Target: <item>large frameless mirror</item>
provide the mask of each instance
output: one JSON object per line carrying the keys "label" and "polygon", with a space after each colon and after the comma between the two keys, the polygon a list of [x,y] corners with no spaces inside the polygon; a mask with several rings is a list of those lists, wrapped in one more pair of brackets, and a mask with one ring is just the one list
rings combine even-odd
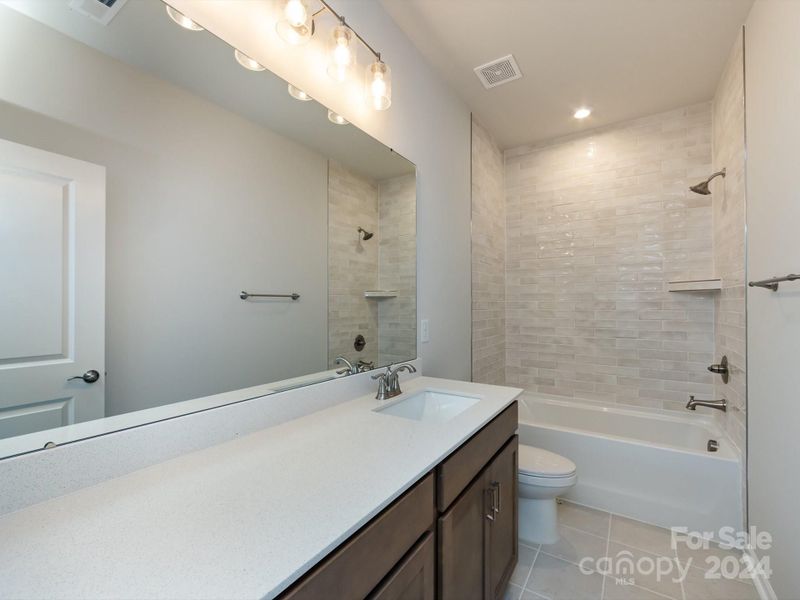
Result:
{"label": "large frameless mirror", "polygon": [[338,377],[416,357],[416,182],[414,165],[207,32],[177,28],[159,0],[118,1],[99,17],[73,7],[86,2],[23,0],[0,6],[0,453],[7,456]]}

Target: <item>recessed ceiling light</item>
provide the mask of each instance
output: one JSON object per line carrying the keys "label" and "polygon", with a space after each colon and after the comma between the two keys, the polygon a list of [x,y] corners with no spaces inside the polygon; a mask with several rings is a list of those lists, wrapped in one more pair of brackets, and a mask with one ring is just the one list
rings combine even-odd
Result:
{"label": "recessed ceiling light", "polygon": [[296,87],[291,84],[288,84],[288,92],[290,96],[298,100],[303,101],[308,101],[312,100],[312,97],[302,90]]}
{"label": "recessed ceiling light", "polygon": [[581,107],[574,112],[574,118],[579,119],[584,119],[588,117],[592,112],[590,108],[585,107]]}
{"label": "recessed ceiling light", "polygon": [[192,20],[170,6],[166,4],[166,11],[169,16],[175,23],[184,28],[193,31],[203,31],[204,29]]}
{"label": "recessed ceiling light", "polygon": [[236,61],[243,67],[249,70],[256,71],[264,71],[265,67],[239,50],[235,48],[234,53]]}
{"label": "recessed ceiling light", "polygon": [[338,125],[345,125],[349,123],[346,119],[337,113],[329,109],[328,112],[328,117],[329,121]]}

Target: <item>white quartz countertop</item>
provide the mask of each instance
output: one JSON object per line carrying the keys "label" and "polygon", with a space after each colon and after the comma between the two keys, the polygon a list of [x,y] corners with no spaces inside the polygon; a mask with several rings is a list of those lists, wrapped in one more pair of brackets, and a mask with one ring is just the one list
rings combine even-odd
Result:
{"label": "white quartz countertop", "polygon": [[520,394],[519,389],[421,377],[402,381],[405,397],[423,388],[480,396],[480,401],[446,423],[420,422],[372,411],[380,404],[370,394],[232,441],[186,455],[0,517],[0,598],[273,598],[389,504],[451,452],[503,410]]}

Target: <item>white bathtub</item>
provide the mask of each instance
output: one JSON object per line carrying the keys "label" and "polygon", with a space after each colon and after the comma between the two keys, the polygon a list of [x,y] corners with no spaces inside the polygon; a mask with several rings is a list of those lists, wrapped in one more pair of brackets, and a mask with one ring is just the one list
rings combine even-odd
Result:
{"label": "white bathtub", "polygon": [[[694,531],[711,532],[714,538],[721,527],[728,526],[741,530],[743,526],[739,454],[709,416],[698,414],[681,415],[666,411],[626,408],[599,403],[565,401],[554,397],[525,394],[519,402],[520,443],[546,449],[570,458],[577,465],[578,483],[565,497],[576,502],[664,527],[686,527]],[[712,454],[706,448],[709,438],[719,441],[719,450]]]}

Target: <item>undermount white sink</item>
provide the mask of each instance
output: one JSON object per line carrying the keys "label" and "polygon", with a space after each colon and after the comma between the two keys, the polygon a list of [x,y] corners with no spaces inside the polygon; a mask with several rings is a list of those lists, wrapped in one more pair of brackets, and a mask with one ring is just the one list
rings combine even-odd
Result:
{"label": "undermount white sink", "polygon": [[450,420],[480,401],[480,397],[462,395],[448,392],[431,390],[424,390],[411,394],[406,398],[401,398],[388,405],[373,409],[377,412],[423,422],[443,423]]}

